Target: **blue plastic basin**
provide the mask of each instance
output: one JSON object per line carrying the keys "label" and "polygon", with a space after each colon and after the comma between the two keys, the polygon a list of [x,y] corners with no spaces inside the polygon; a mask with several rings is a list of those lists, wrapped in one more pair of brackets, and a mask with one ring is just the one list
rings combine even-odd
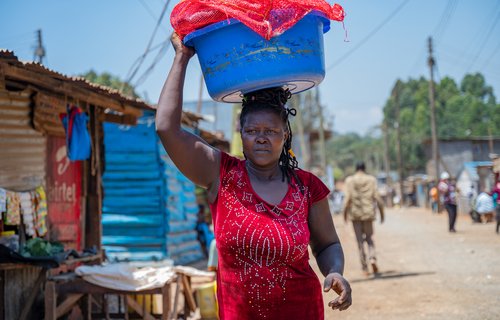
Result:
{"label": "blue plastic basin", "polygon": [[242,94],[260,89],[279,86],[289,88],[292,93],[298,93],[318,85],[324,78],[325,72],[323,36],[330,28],[330,21],[321,14],[313,12],[307,15],[291,28],[279,36],[266,40],[258,34],[237,20],[231,19],[210,25],[186,35],[184,43],[195,48],[210,96],[217,101],[234,103],[241,102]]}

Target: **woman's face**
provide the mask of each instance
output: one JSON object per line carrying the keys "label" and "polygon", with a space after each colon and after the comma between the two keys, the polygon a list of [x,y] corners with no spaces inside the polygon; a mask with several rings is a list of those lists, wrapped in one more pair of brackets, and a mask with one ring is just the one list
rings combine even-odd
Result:
{"label": "woman's face", "polygon": [[257,111],[247,114],[245,121],[241,130],[241,134],[243,149],[246,158],[251,161],[254,165],[262,167],[269,167],[277,165],[286,139],[288,134],[286,130],[283,122],[279,115],[270,111]]}

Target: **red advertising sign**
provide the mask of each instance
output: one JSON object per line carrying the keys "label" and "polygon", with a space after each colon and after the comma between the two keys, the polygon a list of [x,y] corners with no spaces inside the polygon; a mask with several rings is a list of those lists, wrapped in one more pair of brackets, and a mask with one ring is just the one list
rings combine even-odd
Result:
{"label": "red advertising sign", "polygon": [[81,246],[82,225],[80,217],[81,213],[82,164],[81,161],[72,162],[68,159],[67,155],[65,139],[63,138],[49,136],[48,140],[47,171],[47,186],[48,214],[50,233],[50,239],[53,241],[59,241],[65,244],[66,249],[73,249],[80,250]]}

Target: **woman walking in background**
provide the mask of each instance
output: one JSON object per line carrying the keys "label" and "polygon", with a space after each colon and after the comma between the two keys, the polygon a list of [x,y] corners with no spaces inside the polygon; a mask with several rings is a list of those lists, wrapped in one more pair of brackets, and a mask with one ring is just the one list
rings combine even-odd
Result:
{"label": "woman walking in background", "polygon": [[438,185],[438,189],[443,196],[444,202],[445,207],[448,214],[448,222],[449,232],[456,233],[455,226],[457,215],[457,208],[456,195],[457,191],[456,184],[454,179],[450,179],[450,175],[445,171],[440,175],[441,180]]}

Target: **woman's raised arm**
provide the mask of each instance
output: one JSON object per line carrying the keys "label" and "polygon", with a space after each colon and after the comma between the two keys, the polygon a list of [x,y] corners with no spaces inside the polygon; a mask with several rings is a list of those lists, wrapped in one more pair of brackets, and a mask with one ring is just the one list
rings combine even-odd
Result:
{"label": "woman's raised arm", "polygon": [[218,181],[220,158],[220,151],[214,148],[209,145],[199,137],[186,131],[181,128],[181,123],[183,96],[183,89],[187,66],[191,58],[195,53],[193,49],[183,45],[178,35],[174,33],[170,39],[175,50],[175,57],[170,71],[161,93],[156,114],[156,130],[169,156],[180,171],[188,178],[196,184],[205,188],[208,188]]}

